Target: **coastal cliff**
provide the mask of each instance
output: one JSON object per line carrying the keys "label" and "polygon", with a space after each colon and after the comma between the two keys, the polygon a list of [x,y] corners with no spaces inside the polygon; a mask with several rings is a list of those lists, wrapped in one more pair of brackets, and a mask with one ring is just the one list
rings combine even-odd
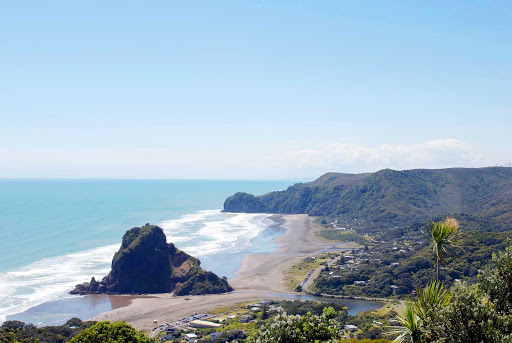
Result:
{"label": "coastal cliff", "polygon": [[114,256],[110,273],[99,282],[93,277],[90,282],[77,285],[71,294],[96,294],[100,293],[113,294],[130,294],[163,293],[173,292],[177,295],[191,295],[225,293],[233,290],[225,278],[221,278],[216,275],[201,268],[199,259],[193,257],[178,249],[171,243],[167,244],[165,235],[162,229],[157,226],[147,224],[142,227],[136,227],[127,231],[123,237],[122,244],[118,252]]}
{"label": "coastal cliff", "polygon": [[387,169],[373,173],[357,174],[328,173],[312,182],[296,184],[283,191],[273,192],[258,196],[242,193],[237,193],[227,198],[224,204],[224,212],[258,212],[288,214],[304,214],[337,218],[343,226],[354,228],[360,226],[367,228],[381,228],[401,226],[425,222],[430,219],[448,214],[457,216],[459,220],[477,222],[483,229],[492,227],[498,230],[512,229],[512,168],[492,167],[482,168],[421,169],[398,171]]}
{"label": "coastal cliff", "polygon": [[259,213],[266,212],[266,207],[261,198],[253,195],[241,192],[238,192],[233,195],[227,198],[224,203],[224,212],[245,213]]}

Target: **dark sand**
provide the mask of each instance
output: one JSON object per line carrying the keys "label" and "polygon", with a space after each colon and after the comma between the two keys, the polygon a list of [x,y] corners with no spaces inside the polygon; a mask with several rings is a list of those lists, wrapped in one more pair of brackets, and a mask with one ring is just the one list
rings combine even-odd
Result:
{"label": "dark sand", "polygon": [[111,295],[97,294],[99,295],[74,296],[69,298],[52,301],[44,303],[17,314],[7,316],[6,320],[17,320],[38,325],[38,326],[61,325],[71,318],[76,317],[86,320],[101,313],[110,311],[130,305],[133,299],[138,298],[148,298],[151,296]]}

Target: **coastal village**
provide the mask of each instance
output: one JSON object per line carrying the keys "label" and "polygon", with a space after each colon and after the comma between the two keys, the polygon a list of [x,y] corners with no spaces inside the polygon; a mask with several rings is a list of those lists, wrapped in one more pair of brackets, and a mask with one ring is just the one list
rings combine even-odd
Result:
{"label": "coastal village", "polygon": [[[337,285],[352,285],[353,290],[367,285],[370,281],[371,273],[362,272],[370,267],[377,268],[388,268],[393,272],[398,270],[402,262],[416,250],[425,244],[418,238],[404,237],[399,240],[394,239],[390,241],[371,239],[360,240],[361,244],[354,244],[352,248],[334,249],[330,252],[307,257],[298,269],[315,266],[315,261],[319,261],[314,269],[309,270],[295,290],[311,294],[328,296],[344,295],[323,292],[317,281],[319,279],[343,279]],[[337,220],[329,223],[323,219],[322,224],[325,230],[316,233],[332,232],[345,234],[355,235],[354,231],[340,226]],[[415,295],[415,290],[405,291],[391,281],[385,285],[393,291],[390,295],[403,296],[409,293]],[[360,291],[352,295],[364,296]]]}
{"label": "coastal village", "polygon": [[[281,305],[283,302],[267,299],[256,302],[236,304],[227,308],[218,309],[212,313],[196,313],[176,320],[172,322],[160,324],[155,320],[155,327],[149,332],[149,336],[163,342],[171,342],[175,343],[188,342],[228,342],[236,340],[244,340],[258,328],[271,320],[274,314],[285,311]],[[365,330],[369,327],[380,328],[386,323],[393,323],[393,319],[388,316],[382,316],[382,321],[373,320],[371,319],[377,315],[377,311],[372,311],[366,315],[371,317],[366,318],[362,317],[356,320],[356,322],[364,322]],[[358,325],[351,324],[355,321],[351,321],[344,325],[340,323],[340,328],[344,333],[346,338],[351,338],[361,331]],[[299,301],[287,301],[286,304],[295,303],[304,303]]]}
{"label": "coastal village", "polygon": [[[159,325],[149,332],[149,336],[157,338],[163,342],[195,342],[207,338],[214,340],[225,336],[229,336],[233,338],[243,338],[247,337],[246,330],[244,330],[244,324],[252,324],[257,322],[258,314],[261,318],[263,311],[270,314],[281,311],[281,307],[277,306],[270,300],[264,300],[238,307],[233,307],[226,311],[215,314],[196,313],[179,319],[172,322]],[[232,327],[241,327],[239,328],[230,328]]]}

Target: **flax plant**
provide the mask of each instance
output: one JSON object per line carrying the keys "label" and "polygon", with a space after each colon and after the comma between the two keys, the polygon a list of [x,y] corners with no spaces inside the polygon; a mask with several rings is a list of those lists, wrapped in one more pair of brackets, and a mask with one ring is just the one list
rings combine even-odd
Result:
{"label": "flax plant", "polygon": [[403,317],[398,315],[397,319],[400,325],[398,326],[391,326],[388,328],[392,329],[384,334],[387,336],[396,336],[392,343],[417,343],[421,342],[422,334],[422,319],[418,316],[415,303],[407,299],[405,308],[402,308],[404,314]]}
{"label": "flax plant", "polygon": [[440,279],[440,263],[446,264],[447,255],[456,260],[456,248],[458,248],[458,242],[461,238],[459,229],[459,225],[456,219],[452,218],[448,218],[441,222],[437,222],[431,221],[425,225],[425,231],[422,231],[423,235],[431,242],[434,255],[436,259],[436,279],[438,283]]}
{"label": "flax plant", "polygon": [[451,295],[447,289],[445,289],[444,284],[434,281],[427,284],[425,288],[416,288],[417,292],[416,311],[419,317],[424,321],[429,315],[434,314],[442,308],[448,305],[451,299]]}

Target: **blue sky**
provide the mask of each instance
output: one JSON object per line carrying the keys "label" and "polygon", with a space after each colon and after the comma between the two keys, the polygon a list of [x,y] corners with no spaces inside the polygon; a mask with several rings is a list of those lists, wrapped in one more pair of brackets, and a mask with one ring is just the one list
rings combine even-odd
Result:
{"label": "blue sky", "polygon": [[251,179],[312,178],[328,171],[353,172],[372,171],[387,167],[396,169],[494,165],[512,162],[512,4],[508,1],[431,1],[427,2],[377,1],[237,1],[181,1],[115,2],[23,1],[0,4],[0,177],[163,178],[229,178]]}

